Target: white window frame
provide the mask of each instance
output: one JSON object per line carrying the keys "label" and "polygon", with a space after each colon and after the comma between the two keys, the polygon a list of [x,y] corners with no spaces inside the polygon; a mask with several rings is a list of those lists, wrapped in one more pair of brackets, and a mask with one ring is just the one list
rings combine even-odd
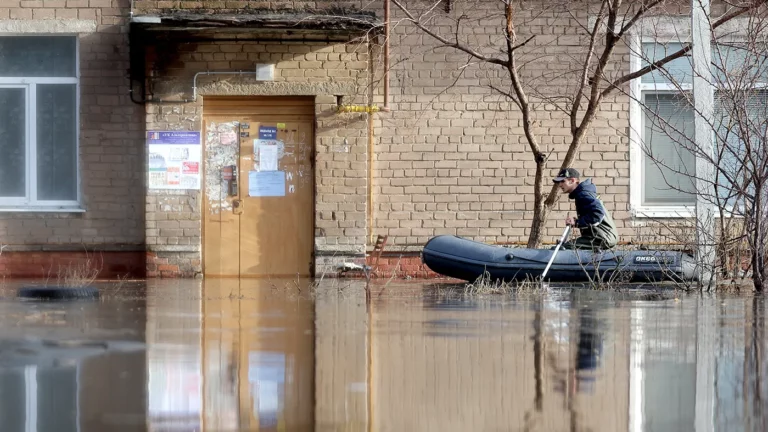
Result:
{"label": "white window frame", "polygon": [[[692,83],[642,83],[642,76],[631,81],[629,87],[630,102],[629,106],[630,176],[630,212],[633,217],[640,218],[695,218],[695,204],[685,205],[646,205],[642,202],[645,184],[643,175],[645,160],[642,147],[642,136],[644,132],[645,122],[643,111],[643,103],[645,94],[662,93],[678,93],[682,91],[692,91],[693,87]],[[642,65],[642,43],[686,43],[685,37],[687,33],[683,32],[679,37],[656,37],[646,34],[634,34],[628,39],[631,45],[630,54],[630,73],[639,70]],[[755,86],[756,89],[768,87],[768,83],[762,83]],[[720,217],[717,211],[715,217]]]}
{"label": "white window frame", "polygon": [[[26,197],[0,197],[0,212],[85,212],[82,202],[82,185],[80,149],[80,55],[80,41],[77,33],[1,33],[0,37],[25,37],[34,36],[75,37],[75,77],[10,77],[0,76],[0,88],[24,88],[26,100],[26,165],[25,169],[26,179]],[[38,84],[75,84],[75,112],[76,200],[37,200],[37,140],[36,136],[37,122],[37,96],[36,92]]]}
{"label": "white window frame", "polygon": [[[674,93],[692,89],[692,84],[650,83],[642,83],[642,76],[631,81],[629,90],[630,94],[629,116],[630,130],[629,138],[630,144],[630,211],[633,217],[656,218],[689,218],[695,215],[695,203],[690,205],[644,205],[642,201],[644,192],[644,176],[645,159],[642,146],[642,136],[644,132],[645,122],[643,111],[643,103],[645,94],[660,93]],[[665,43],[678,41],[670,38],[666,40],[645,35],[636,34],[631,36],[630,65],[630,72],[638,71],[642,66],[642,43]]]}

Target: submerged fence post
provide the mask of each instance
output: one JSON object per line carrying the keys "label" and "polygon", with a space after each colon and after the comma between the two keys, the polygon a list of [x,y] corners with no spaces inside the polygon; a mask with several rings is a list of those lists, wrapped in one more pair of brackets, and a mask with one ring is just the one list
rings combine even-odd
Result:
{"label": "submerged fence post", "polygon": [[714,99],[711,68],[711,40],[712,34],[709,20],[710,0],[692,0],[691,28],[692,46],[694,119],[694,145],[696,157],[696,188],[697,192],[696,209],[696,260],[699,267],[699,279],[701,284],[708,286],[714,282],[715,250],[715,224],[714,191],[715,171],[712,163],[715,153],[713,125],[714,109]]}

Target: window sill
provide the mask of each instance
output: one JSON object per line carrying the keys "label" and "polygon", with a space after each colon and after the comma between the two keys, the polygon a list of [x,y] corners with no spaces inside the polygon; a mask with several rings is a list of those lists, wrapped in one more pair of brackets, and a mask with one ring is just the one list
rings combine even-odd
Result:
{"label": "window sill", "polygon": [[631,213],[634,218],[668,218],[681,219],[694,217],[695,212],[693,206],[688,207],[684,206],[643,206],[632,208]]}
{"label": "window sill", "polygon": [[79,207],[16,207],[10,206],[6,207],[0,206],[0,213],[84,213],[87,211],[83,208]]}
{"label": "window sill", "polygon": [[[631,213],[633,218],[644,219],[649,219],[653,218],[664,219],[676,219],[695,218],[695,207],[665,207],[659,206],[657,207],[642,207],[634,208]],[[728,211],[725,212],[725,217],[732,218],[741,218],[743,214],[733,214]],[[720,218],[720,212],[715,208],[715,218]]]}

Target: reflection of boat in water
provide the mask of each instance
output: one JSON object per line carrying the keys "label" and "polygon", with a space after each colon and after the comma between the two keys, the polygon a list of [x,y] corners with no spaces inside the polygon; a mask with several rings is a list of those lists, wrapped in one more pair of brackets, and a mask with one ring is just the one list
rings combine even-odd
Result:
{"label": "reflection of boat in water", "polygon": [[[492,280],[515,281],[538,278],[543,272],[552,256],[553,249],[510,248],[485,244],[454,236],[444,235],[435,237],[428,241],[422,252],[422,260],[431,270],[443,275],[467,281],[473,281],[487,272]],[[692,256],[682,252],[654,250],[622,251],[613,250],[596,252],[585,250],[559,250],[547,275],[547,280],[561,282],[586,282],[599,276],[603,278],[614,276],[625,282],[652,282],[690,280],[695,280],[695,262]]]}

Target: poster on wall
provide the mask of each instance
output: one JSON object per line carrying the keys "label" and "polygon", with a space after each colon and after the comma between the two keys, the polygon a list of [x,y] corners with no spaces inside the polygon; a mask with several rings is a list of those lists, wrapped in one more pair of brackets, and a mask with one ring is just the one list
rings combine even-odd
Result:
{"label": "poster on wall", "polygon": [[150,189],[200,189],[201,181],[200,169],[202,156],[201,135],[199,131],[147,131],[148,154],[148,184]]}

